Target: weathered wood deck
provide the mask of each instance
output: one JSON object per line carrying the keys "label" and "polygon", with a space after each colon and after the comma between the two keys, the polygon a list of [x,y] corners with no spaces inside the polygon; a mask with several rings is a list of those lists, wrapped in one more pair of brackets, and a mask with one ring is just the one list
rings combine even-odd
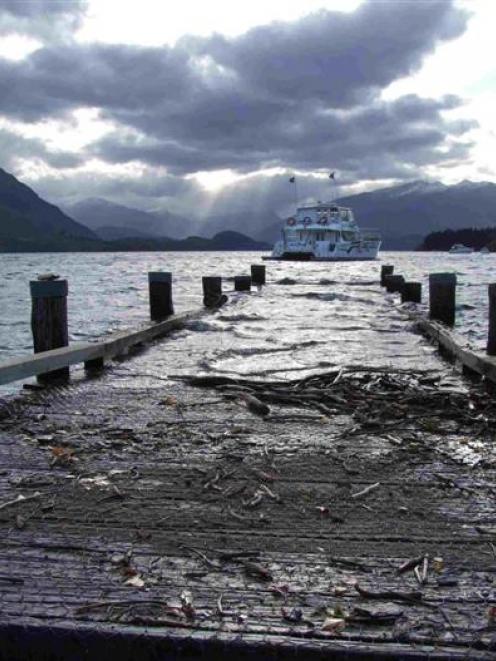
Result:
{"label": "weathered wood deck", "polygon": [[[405,411],[394,431],[378,428],[349,431],[356,423],[347,415],[304,421],[303,412],[272,406],[272,414],[264,419],[213,391],[195,389],[165,377],[139,381],[135,377],[161,354],[158,344],[129,364],[124,376],[118,369],[72,386],[31,393],[2,410],[0,430],[0,658],[102,658],[110,653],[121,658],[181,658],[200,654],[207,658],[286,658],[391,658],[494,659],[494,634],[488,614],[495,602],[496,544],[496,454],[490,429],[443,427],[442,416],[413,419]],[[400,564],[421,554],[430,554],[428,583],[420,587],[412,571],[397,574]],[[355,584],[366,590],[422,593],[408,602],[393,598],[367,599],[358,593]],[[257,568],[222,554],[233,552],[253,553]],[[343,631],[326,631],[322,624],[331,617],[338,619],[346,618]],[[377,482],[381,485],[360,499],[350,496]],[[260,504],[252,505],[257,492],[263,492]],[[473,390],[483,408],[485,395]]]}

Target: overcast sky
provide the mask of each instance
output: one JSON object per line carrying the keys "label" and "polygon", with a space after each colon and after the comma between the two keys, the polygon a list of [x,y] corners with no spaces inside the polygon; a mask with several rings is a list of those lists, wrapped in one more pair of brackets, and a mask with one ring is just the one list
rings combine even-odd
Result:
{"label": "overcast sky", "polygon": [[291,197],[287,176],[296,173],[302,194],[322,196],[330,184],[326,174],[335,169],[341,193],[364,190],[410,179],[435,178],[450,184],[463,179],[496,181],[496,68],[494,55],[495,0],[254,0],[244,3],[221,0],[182,0],[178,2],[155,0],[0,0],[0,167],[10,171],[55,203],[68,204],[84,197],[102,197],[146,209],[166,208],[182,213],[228,212],[255,204],[281,211]]}

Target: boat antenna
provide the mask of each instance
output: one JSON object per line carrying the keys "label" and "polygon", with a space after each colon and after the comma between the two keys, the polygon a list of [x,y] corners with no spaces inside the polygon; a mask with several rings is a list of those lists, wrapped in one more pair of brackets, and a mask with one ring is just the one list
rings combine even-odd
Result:
{"label": "boat antenna", "polygon": [[[335,183],[336,183],[335,176],[335,171],[331,171],[329,175],[329,179]],[[331,201],[334,201],[334,195],[333,197],[331,193]],[[336,190],[335,188],[334,190]]]}
{"label": "boat antenna", "polygon": [[294,185],[294,193],[295,211],[297,211],[298,207],[298,191],[297,187],[296,176],[294,175],[290,177],[289,182],[290,183]]}

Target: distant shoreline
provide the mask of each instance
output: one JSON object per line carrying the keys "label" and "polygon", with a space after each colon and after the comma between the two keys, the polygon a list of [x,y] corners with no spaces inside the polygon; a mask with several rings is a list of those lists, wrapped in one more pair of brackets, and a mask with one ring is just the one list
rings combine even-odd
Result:
{"label": "distant shoreline", "polygon": [[183,248],[178,249],[164,248],[157,248],[153,249],[141,248],[132,249],[128,248],[124,249],[115,248],[95,249],[71,249],[51,248],[19,250],[13,249],[9,249],[5,250],[0,248],[0,254],[40,254],[61,253],[59,254],[70,253],[92,254],[101,253],[118,253],[169,252],[186,253],[190,252],[205,253],[213,252],[217,253],[234,252],[257,252],[264,253],[268,252],[270,248]]}

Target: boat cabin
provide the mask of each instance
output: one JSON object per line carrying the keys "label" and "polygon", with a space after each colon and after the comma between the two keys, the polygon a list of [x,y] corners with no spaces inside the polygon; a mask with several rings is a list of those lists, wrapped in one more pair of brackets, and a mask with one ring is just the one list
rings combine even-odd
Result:
{"label": "boat cabin", "polygon": [[359,237],[359,231],[355,223],[352,210],[348,208],[342,207],[327,203],[320,203],[313,206],[298,208],[296,215],[288,219],[284,231],[286,240],[290,242],[297,242],[305,244],[321,242],[327,242],[334,244],[344,241],[356,241]]}

